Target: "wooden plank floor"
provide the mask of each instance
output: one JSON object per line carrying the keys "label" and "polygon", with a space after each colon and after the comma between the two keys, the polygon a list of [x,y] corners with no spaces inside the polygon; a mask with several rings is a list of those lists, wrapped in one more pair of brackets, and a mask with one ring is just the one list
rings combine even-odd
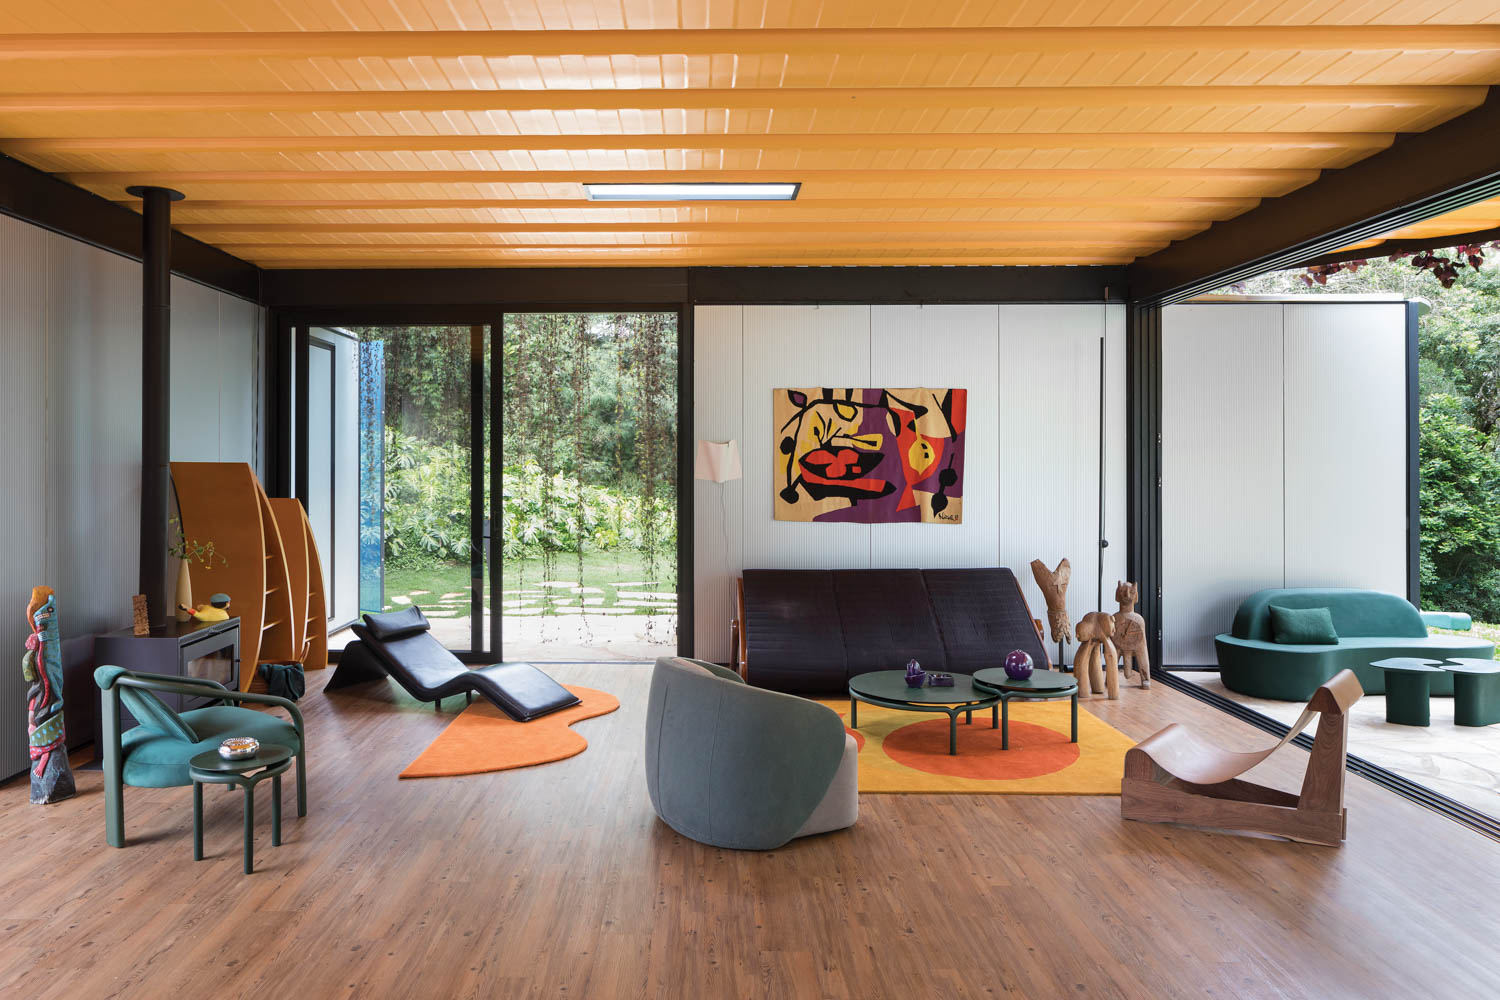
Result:
{"label": "wooden plank floor", "polygon": [[[1349,844],[1336,850],[1120,821],[1115,797],[864,796],[857,827],[759,855],[716,850],[686,841],[653,818],[642,777],[642,730],[648,667],[557,665],[557,677],[617,693],[622,710],[578,726],[592,745],[583,755],[548,766],[482,776],[398,781],[395,775],[451,720],[379,686],[324,696],[316,674],[304,701],[312,744],[309,817],[295,820],[290,781],[284,846],[269,847],[269,807],[260,799],[255,875],[240,874],[238,793],[207,790],[206,861],[191,861],[189,789],[126,790],[128,848],[104,846],[100,773],[81,772],[79,798],[50,808],[29,806],[24,780],[0,786],[0,997],[848,997],[901,1000],[923,997],[1494,997],[1500,959],[1500,845],[1351,776]],[[1266,736],[1160,685],[1088,708],[1137,738],[1172,720],[1194,722],[1227,746],[1262,746]],[[1293,747],[1257,776],[1287,785],[1307,756]]]}

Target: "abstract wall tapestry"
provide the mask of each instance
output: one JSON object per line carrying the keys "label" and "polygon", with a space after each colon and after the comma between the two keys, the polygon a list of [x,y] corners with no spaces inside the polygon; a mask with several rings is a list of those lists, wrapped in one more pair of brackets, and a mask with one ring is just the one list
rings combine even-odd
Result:
{"label": "abstract wall tapestry", "polygon": [[806,388],[773,390],[775,520],[868,523],[961,523],[967,390],[919,388],[855,389]]}

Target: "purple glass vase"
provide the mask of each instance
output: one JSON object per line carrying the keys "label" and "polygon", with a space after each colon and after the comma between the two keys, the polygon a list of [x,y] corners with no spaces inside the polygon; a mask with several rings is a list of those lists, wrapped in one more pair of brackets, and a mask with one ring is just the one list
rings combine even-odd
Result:
{"label": "purple glass vase", "polygon": [[1012,650],[1005,658],[1003,666],[1006,674],[1010,679],[1019,681],[1028,679],[1032,675],[1034,668],[1034,661],[1029,654],[1021,650]]}
{"label": "purple glass vase", "polygon": [[922,669],[918,661],[911,659],[906,666],[905,680],[908,687],[913,688],[922,688],[927,678],[927,672]]}

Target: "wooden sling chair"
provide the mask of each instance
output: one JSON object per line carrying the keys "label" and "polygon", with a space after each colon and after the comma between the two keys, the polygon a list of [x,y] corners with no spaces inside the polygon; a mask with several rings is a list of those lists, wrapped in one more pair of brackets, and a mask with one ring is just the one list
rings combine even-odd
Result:
{"label": "wooden sling chair", "polygon": [[[1340,846],[1346,835],[1344,796],[1347,737],[1346,712],[1364,693],[1354,673],[1346,669],[1318,688],[1303,713],[1281,741],[1267,750],[1247,753],[1231,752],[1215,747],[1174,722],[1126,752],[1120,811],[1124,819],[1262,833],[1325,846]],[[1239,777],[1268,758],[1295,737],[1320,713],[1320,719],[1300,795],[1244,781]]]}

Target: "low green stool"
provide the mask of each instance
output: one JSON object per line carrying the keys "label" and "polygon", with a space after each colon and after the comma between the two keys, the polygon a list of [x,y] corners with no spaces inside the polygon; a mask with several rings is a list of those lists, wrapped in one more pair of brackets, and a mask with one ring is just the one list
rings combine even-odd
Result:
{"label": "low green stool", "polygon": [[1455,658],[1443,664],[1444,668],[1454,674],[1454,700],[1455,724],[1461,726],[1482,727],[1500,723],[1500,661],[1471,658]]}
{"label": "low green stool", "polygon": [[1446,672],[1439,661],[1416,658],[1397,657],[1375,661],[1369,665],[1384,671],[1386,679],[1386,722],[1394,724],[1425,727],[1430,726],[1430,695],[1432,675]]}

